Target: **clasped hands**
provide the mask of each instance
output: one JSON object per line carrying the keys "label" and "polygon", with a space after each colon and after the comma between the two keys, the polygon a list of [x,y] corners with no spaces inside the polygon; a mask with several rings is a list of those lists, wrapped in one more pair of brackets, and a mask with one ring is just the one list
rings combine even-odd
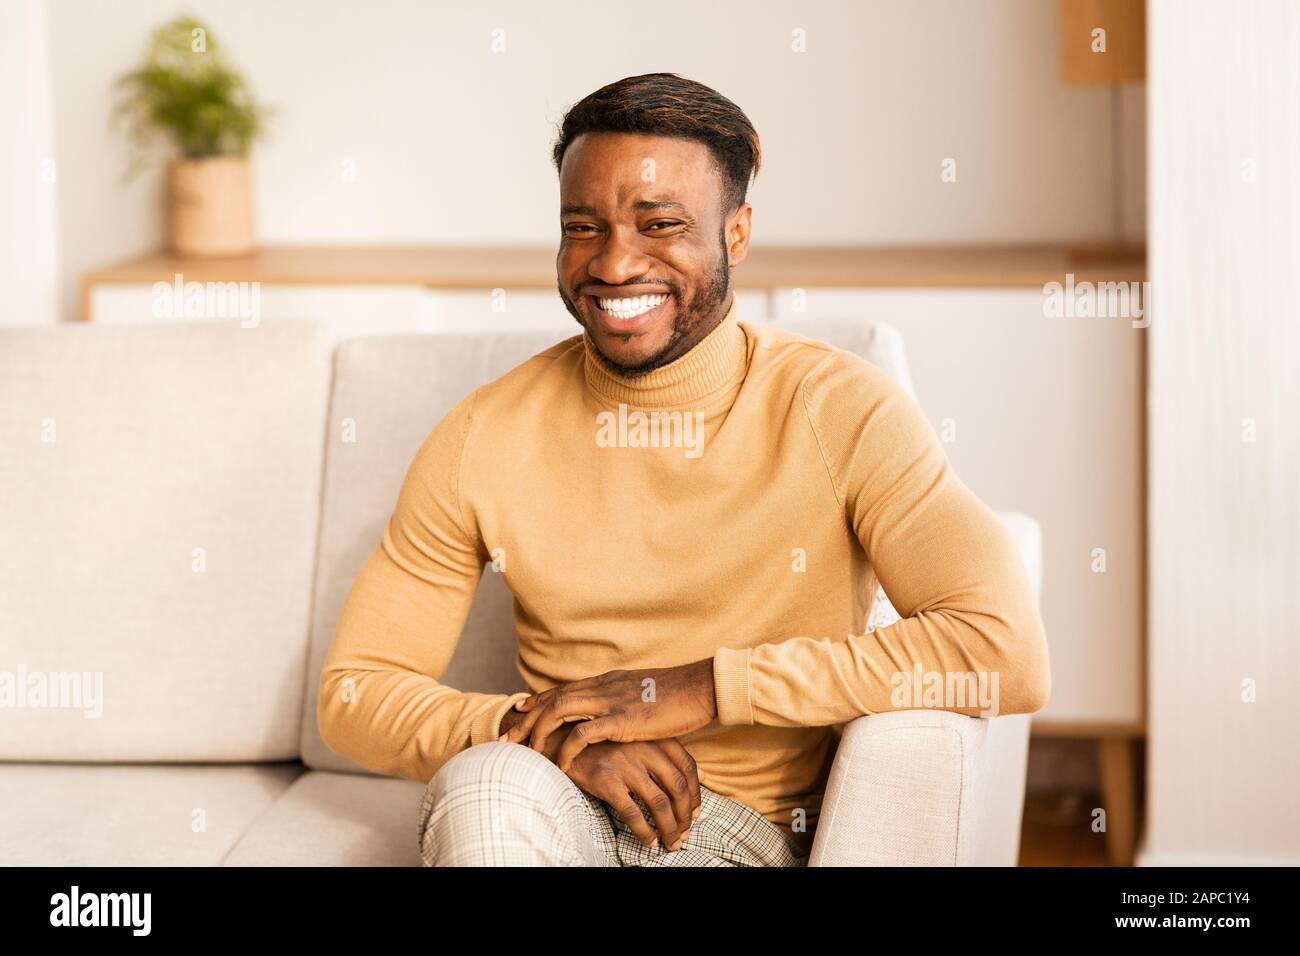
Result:
{"label": "clasped hands", "polygon": [[636,793],[648,807],[666,848],[678,849],[699,809],[699,779],[694,760],[675,738],[705,726],[717,717],[711,658],[677,667],[611,671],[598,676],[560,685],[522,700],[502,719],[502,741],[525,744],[549,757],[582,789],[606,801],[646,846],[654,846],[656,838],[630,794]]}

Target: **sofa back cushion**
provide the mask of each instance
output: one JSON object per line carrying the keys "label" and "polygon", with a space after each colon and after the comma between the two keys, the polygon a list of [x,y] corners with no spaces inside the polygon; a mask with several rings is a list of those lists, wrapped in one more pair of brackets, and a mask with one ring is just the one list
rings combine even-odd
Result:
{"label": "sofa back cushion", "polygon": [[87,325],[0,329],[0,759],[52,761],[270,761],[298,756],[330,364],[330,344],[314,322],[268,322],[249,329],[232,320],[121,326]]}

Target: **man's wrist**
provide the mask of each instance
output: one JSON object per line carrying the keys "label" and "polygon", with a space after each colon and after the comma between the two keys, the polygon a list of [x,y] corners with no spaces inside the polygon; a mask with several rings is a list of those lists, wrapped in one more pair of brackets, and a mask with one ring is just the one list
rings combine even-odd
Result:
{"label": "man's wrist", "polygon": [[692,679],[707,704],[709,713],[711,719],[716,719],[718,715],[717,701],[715,690],[713,663],[713,658],[707,658],[687,665],[691,670]]}

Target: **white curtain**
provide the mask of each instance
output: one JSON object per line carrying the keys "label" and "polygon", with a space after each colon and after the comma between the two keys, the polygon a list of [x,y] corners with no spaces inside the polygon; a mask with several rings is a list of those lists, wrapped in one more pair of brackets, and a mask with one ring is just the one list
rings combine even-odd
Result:
{"label": "white curtain", "polygon": [[1300,745],[1297,741],[1296,687],[1300,682],[1300,315],[1295,283],[1300,275],[1300,5],[1291,0],[1154,0],[1149,10],[1149,257],[1152,281],[1149,338],[1149,792],[1146,849],[1141,862],[1156,864],[1300,863]]}

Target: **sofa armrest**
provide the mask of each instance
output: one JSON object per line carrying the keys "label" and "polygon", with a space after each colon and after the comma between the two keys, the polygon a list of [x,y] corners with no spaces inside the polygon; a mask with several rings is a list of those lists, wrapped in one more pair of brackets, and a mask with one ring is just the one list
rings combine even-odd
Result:
{"label": "sofa armrest", "polygon": [[985,720],[946,711],[915,710],[890,712],[859,718],[847,724],[832,768],[815,833],[809,866],[964,866],[1015,865],[1018,857],[1030,721],[1030,715],[1005,715]]}
{"label": "sofa armrest", "polygon": [[[903,710],[861,717],[846,724],[831,770],[809,860],[809,866],[879,865],[931,865],[948,866],[1015,865],[1018,859],[1031,715],[1019,714],[983,719],[941,710]],[[1036,600],[1041,592],[1041,530],[1034,518],[1018,513],[998,513],[1020,550]]]}

